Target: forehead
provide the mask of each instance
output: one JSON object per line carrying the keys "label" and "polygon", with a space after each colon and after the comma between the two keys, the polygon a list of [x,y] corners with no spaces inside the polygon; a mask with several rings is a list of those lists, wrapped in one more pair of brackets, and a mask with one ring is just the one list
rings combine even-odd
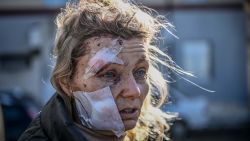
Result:
{"label": "forehead", "polygon": [[[85,43],[86,46],[89,50],[91,54],[93,54],[97,53],[100,49],[105,48],[111,48],[112,46],[112,41],[118,38],[115,38],[103,36],[104,37],[93,37],[86,40]],[[146,44],[144,40],[140,38],[134,38],[132,39],[127,40],[123,39],[119,39],[119,43],[121,44],[122,48],[121,53],[130,52],[134,52],[132,51],[138,52],[140,48],[142,52],[143,50],[147,52]]]}
{"label": "forehead", "polygon": [[[143,39],[137,38],[127,40],[119,38],[103,37],[94,37],[92,38],[91,38],[86,42],[88,46],[89,53],[85,56],[87,60],[84,62],[88,62],[88,65],[92,68],[97,71],[110,64],[119,64],[118,67],[125,66],[131,66],[125,68],[129,69],[134,68],[138,64],[144,62],[148,62],[148,57],[146,45]],[[118,49],[120,51],[117,51],[117,47]]]}

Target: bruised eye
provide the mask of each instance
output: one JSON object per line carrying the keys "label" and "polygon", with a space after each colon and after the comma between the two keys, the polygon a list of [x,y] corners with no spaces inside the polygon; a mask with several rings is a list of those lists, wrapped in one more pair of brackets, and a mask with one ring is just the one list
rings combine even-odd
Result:
{"label": "bruised eye", "polygon": [[109,71],[105,73],[101,76],[107,79],[115,79],[117,76],[116,72],[113,71]]}
{"label": "bruised eye", "polygon": [[147,74],[145,73],[147,72],[145,68],[140,68],[134,72],[134,77],[138,79],[145,79]]}

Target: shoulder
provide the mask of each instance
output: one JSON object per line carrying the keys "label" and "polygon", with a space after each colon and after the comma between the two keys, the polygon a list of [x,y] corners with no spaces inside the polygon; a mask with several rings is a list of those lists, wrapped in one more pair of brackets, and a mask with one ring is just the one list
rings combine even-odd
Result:
{"label": "shoulder", "polygon": [[54,103],[56,98],[56,97],[55,93],[46,104],[43,108],[41,112],[39,113],[35,119],[33,119],[33,120],[28,127],[22,134],[18,140],[19,141],[48,141],[50,140],[48,136],[45,131],[44,126],[42,123],[42,116],[44,112],[45,109],[48,109],[45,107],[51,107],[52,104],[50,103]]}
{"label": "shoulder", "polygon": [[29,126],[23,133],[18,140],[19,141],[49,141],[48,137],[45,134],[41,126],[40,116],[40,112],[39,115],[31,122]]}

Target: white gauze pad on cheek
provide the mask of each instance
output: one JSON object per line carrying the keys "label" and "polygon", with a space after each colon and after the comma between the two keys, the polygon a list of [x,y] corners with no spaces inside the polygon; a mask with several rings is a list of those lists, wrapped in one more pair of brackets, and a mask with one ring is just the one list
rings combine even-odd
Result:
{"label": "white gauze pad on cheek", "polygon": [[92,57],[88,63],[88,67],[87,65],[84,76],[84,79],[88,79],[89,77],[93,76],[102,68],[106,65],[106,64],[111,63],[123,64],[123,61],[116,56],[121,52],[122,47],[119,41],[121,40],[119,39],[114,39],[116,40],[112,40],[111,45],[110,47],[105,47],[101,49]]}
{"label": "white gauze pad on cheek", "polygon": [[81,91],[73,92],[75,99],[77,111],[82,123],[90,128],[100,130],[107,130],[111,131],[118,137],[122,136],[125,132],[125,128],[122,120],[119,113],[118,109],[116,105],[110,89],[109,87],[105,87],[105,88],[92,92],[85,92]]}

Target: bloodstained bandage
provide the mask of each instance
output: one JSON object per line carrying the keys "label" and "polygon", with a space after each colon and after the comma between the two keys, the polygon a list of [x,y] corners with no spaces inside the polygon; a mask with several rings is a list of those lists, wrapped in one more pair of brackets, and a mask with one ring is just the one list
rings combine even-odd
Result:
{"label": "bloodstained bandage", "polygon": [[124,64],[122,60],[117,57],[118,53],[119,54],[123,47],[122,48],[121,44],[119,37],[118,39],[113,40],[110,47],[105,47],[101,49],[92,57],[88,63],[88,67],[87,65],[84,76],[84,79],[87,79],[94,75],[101,69],[106,65],[109,63]]}

